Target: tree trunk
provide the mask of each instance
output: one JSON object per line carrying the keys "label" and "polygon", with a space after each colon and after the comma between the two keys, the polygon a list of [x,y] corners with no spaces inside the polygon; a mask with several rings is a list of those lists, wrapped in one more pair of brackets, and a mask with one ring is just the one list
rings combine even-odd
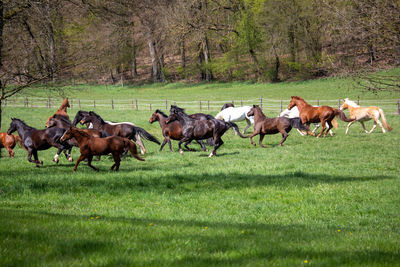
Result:
{"label": "tree trunk", "polygon": [[295,41],[294,26],[292,25],[289,26],[288,36],[289,42],[290,58],[289,57],[290,62],[296,62],[296,48]]}
{"label": "tree trunk", "polygon": [[132,68],[131,73],[132,73],[132,77],[135,78],[138,76],[137,69],[137,64],[136,55],[137,57],[136,53],[137,53],[135,44],[133,44],[132,53],[132,66],[131,64]]}
{"label": "tree trunk", "polygon": [[211,60],[210,55],[207,36],[204,35],[202,39],[201,45],[204,63],[204,80],[208,81],[209,82],[213,80],[213,75],[209,65]]}
{"label": "tree trunk", "polygon": [[[2,56],[3,38],[3,30],[4,26],[3,11],[3,1],[0,0],[0,69],[3,65],[2,60]],[[1,80],[0,82],[1,84]]]}
{"label": "tree trunk", "polygon": [[45,1],[44,7],[45,25],[47,33],[49,53],[49,64],[48,68],[50,76],[51,77],[55,80],[56,70],[57,69],[56,64],[56,48],[54,36],[54,32],[51,20],[50,19],[51,16],[50,11],[50,6],[49,1]]}
{"label": "tree trunk", "polygon": [[154,41],[150,39],[148,42],[149,47],[149,51],[151,59],[152,65],[152,70],[151,77],[154,83],[155,82],[164,82],[165,80],[163,77],[162,71],[161,68],[161,58],[157,55],[157,51],[155,42]]}
{"label": "tree trunk", "polygon": [[185,70],[186,64],[185,65],[186,61],[186,55],[185,40],[183,36],[180,43],[180,47],[181,61],[181,66],[183,70]]}

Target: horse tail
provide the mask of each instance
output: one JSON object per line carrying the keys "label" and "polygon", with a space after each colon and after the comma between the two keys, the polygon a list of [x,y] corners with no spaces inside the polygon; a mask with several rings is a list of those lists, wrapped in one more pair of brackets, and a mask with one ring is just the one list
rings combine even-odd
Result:
{"label": "horse tail", "polygon": [[382,121],[385,127],[388,131],[391,131],[392,129],[392,127],[390,127],[386,120],[386,118],[382,109],[379,108],[379,113],[382,119]]}
{"label": "horse tail", "polygon": [[294,117],[296,118],[289,118],[290,124],[292,127],[297,129],[305,131],[309,131],[309,128],[305,125],[304,125],[299,117]]}
{"label": "horse tail", "polygon": [[245,136],[241,134],[237,125],[238,124],[236,124],[232,122],[226,122],[225,122],[227,126],[228,124],[228,129],[231,128],[233,128],[236,135],[238,135],[242,138],[247,138],[250,136]]}
{"label": "horse tail", "polygon": [[124,147],[129,149],[130,152],[134,158],[141,161],[145,161],[146,160],[142,158],[138,155],[137,150],[136,144],[132,141],[126,138],[124,138]]}
{"label": "horse tail", "polygon": [[331,122],[333,126],[335,129],[338,129],[339,124],[338,123],[336,119],[335,118],[333,119],[332,120]]}
{"label": "horse tail", "polygon": [[158,139],[146,131],[142,128],[135,126],[135,129],[137,133],[139,133],[140,136],[148,140],[156,143],[160,145],[161,144]]}
{"label": "horse tail", "polygon": [[346,117],[345,113],[341,110],[335,108],[333,109],[336,117],[337,115],[339,119],[346,122],[351,122],[355,120]]}

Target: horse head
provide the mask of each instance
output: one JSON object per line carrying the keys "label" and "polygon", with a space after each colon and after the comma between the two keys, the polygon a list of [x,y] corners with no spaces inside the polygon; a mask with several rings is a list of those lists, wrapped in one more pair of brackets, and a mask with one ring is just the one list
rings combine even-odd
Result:
{"label": "horse head", "polygon": [[7,132],[8,136],[9,135],[16,131],[17,129],[17,123],[18,119],[14,118],[11,118],[12,122],[11,120],[10,126]]}
{"label": "horse head", "polygon": [[343,102],[341,106],[340,105],[340,110],[344,110],[348,108],[349,106],[347,102],[345,101],[348,101],[348,98],[344,99],[343,98]]}
{"label": "horse head", "polygon": [[170,115],[165,122],[166,124],[170,124],[168,123],[175,121],[179,119],[179,117],[178,113],[174,112],[170,114]]}
{"label": "horse head", "polygon": [[291,100],[287,108],[289,110],[290,110],[295,106],[297,105],[296,100],[297,97],[295,96],[291,96]]}
{"label": "horse head", "polygon": [[70,139],[73,138],[73,128],[71,127],[69,127],[64,133],[60,139],[61,141],[65,141]]}

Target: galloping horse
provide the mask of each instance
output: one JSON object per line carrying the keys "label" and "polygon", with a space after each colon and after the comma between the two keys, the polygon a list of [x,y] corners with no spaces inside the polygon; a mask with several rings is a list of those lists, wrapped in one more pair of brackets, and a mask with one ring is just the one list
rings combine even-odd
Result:
{"label": "galloping horse", "polygon": [[139,135],[150,141],[160,144],[156,137],[155,137],[146,131],[142,128],[135,126],[131,124],[124,123],[116,124],[111,124],[104,121],[99,115],[92,111],[90,111],[86,117],[85,115],[81,122],[83,123],[87,123],[91,122],[93,124],[93,128],[109,136],[114,135],[119,136],[137,141],[143,155],[145,152],[145,148],[142,142],[136,137]]}
{"label": "galloping horse", "polygon": [[[350,113],[350,118],[354,120],[347,125],[346,132],[347,135],[350,126],[356,121],[360,122],[363,128],[367,134],[372,132],[376,127],[377,123],[385,134],[385,131],[383,124],[389,132],[393,129],[388,125],[383,110],[378,107],[374,106],[366,107],[361,107],[354,102],[347,98],[343,100],[343,103],[340,108],[342,110],[349,109]],[[368,132],[365,127],[364,122],[372,119],[374,120],[374,124],[370,131]],[[380,116],[382,119],[383,125],[380,121]]]}
{"label": "galloping horse", "polygon": [[[66,153],[66,149],[70,151],[71,147],[69,144],[65,143],[59,142],[59,140],[64,133],[65,129],[55,127],[42,130],[38,130],[25,124],[22,120],[16,118],[12,118],[12,121],[8,130],[6,134],[10,134],[17,131],[22,140],[24,146],[28,151],[28,161],[36,164],[36,167],[39,167],[39,164],[43,164],[43,161],[39,161],[37,151],[42,150],[46,150],[53,146],[57,148],[58,150],[57,154],[54,157],[53,161],[58,163],[58,158],[59,154],[63,151],[66,157],[70,161],[72,161],[72,157]],[[32,160],[32,155],[34,156],[34,160]]]}
{"label": "galloping horse", "polygon": [[[297,107],[296,106],[291,109],[292,110],[287,109],[283,110],[279,115],[279,117],[295,118],[299,117],[299,111]],[[332,120],[332,124],[336,130],[338,128],[338,124],[335,118]],[[318,123],[314,123],[315,127],[313,131],[311,132],[315,134],[316,130],[320,127],[320,124]],[[303,136],[308,135],[297,128],[298,133],[302,135]],[[329,130],[329,133],[332,137],[333,135],[333,134],[332,130]],[[327,123],[326,125],[328,126]]]}
{"label": "galloping horse", "polygon": [[10,134],[10,135],[6,133],[0,133],[0,158],[1,156],[1,148],[5,147],[9,154],[9,158],[14,157],[14,153],[13,149],[18,141],[22,148],[23,147],[22,140],[19,136],[14,136],[16,135]]}
{"label": "galloping horse", "polygon": [[250,116],[247,115],[249,111],[250,111],[252,107],[248,106],[245,106],[241,107],[236,107],[238,108],[233,107],[229,107],[224,109],[218,113],[215,117],[217,119],[224,120],[228,122],[242,121],[246,119],[247,125],[248,126],[244,129],[243,133],[245,133],[247,129],[252,125],[250,124],[254,124],[254,117]]}
{"label": "galloping horse", "polygon": [[[152,116],[149,120],[150,124],[156,121],[159,121],[160,127],[161,127],[163,136],[164,136],[164,140],[162,144],[161,145],[160,150],[161,152],[164,146],[168,141],[169,147],[171,152],[173,152],[171,141],[171,139],[176,140],[180,140],[183,138],[182,131],[182,125],[178,122],[180,121],[175,121],[171,122],[168,124],[165,123],[167,119],[168,116],[160,110],[157,109],[152,115]],[[201,140],[195,140],[200,144],[202,151],[206,151],[206,148]],[[192,149],[188,147],[185,142],[185,146],[190,152]]]}
{"label": "galloping horse", "polygon": [[73,169],[75,172],[79,164],[83,159],[87,158],[87,164],[96,171],[100,170],[97,168],[90,164],[94,155],[106,155],[110,153],[112,154],[114,159],[114,163],[111,168],[111,170],[119,171],[119,169],[121,158],[120,160],[120,155],[128,148],[133,157],[141,161],[145,161],[145,159],[139,157],[137,151],[135,143],[126,138],[124,138],[117,136],[111,136],[103,138],[99,138],[93,137],[84,131],[75,127],[69,127],[65,132],[61,138],[61,141],[65,141],[69,139],[74,138],[78,141],[80,149],[81,154],[76,163]]}
{"label": "galloping horse", "polygon": [[[71,106],[70,105],[68,99],[69,98],[65,98],[62,103],[58,110],[57,110],[55,114],[63,116],[67,118],[68,120],[69,118],[69,117],[67,113],[67,108]],[[53,116],[51,116],[47,119],[45,127],[46,126],[47,127],[48,127],[48,123],[50,119]]]}
{"label": "galloping horse", "polygon": [[166,122],[167,125],[172,122],[177,120],[181,123],[182,127],[182,132],[183,138],[179,142],[179,149],[181,154],[183,154],[183,151],[180,145],[185,142],[187,144],[193,140],[201,140],[211,138],[213,138],[214,142],[214,148],[209,157],[216,155],[216,150],[224,143],[221,138],[224,133],[230,128],[233,127],[236,134],[243,138],[248,138],[241,134],[236,124],[232,122],[227,122],[215,119],[210,119],[202,120],[194,119],[185,113],[176,109],[172,110],[171,108],[171,113]]}
{"label": "galloping horse", "polygon": [[[319,138],[323,133],[325,137],[327,133],[332,127],[332,121],[336,115],[340,119],[346,122],[350,122],[354,120],[348,119],[345,115],[343,111],[329,106],[324,106],[314,107],[306,102],[303,98],[296,96],[292,96],[288,108],[290,110],[295,106],[297,106],[300,112],[299,116],[303,124],[309,125],[311,123],[316,123],[321,122],[322,127],[322,131],[318,135]],[[313,136],[315,135],[307,129],[307,133]],[[328,128],[326,127],[326,123],[328,124]],[[327,129],[329,129],[325,132],[323,132]]]}
{"label": "galloping horse", "polygon": [[284,143],[288,136],[288,134],[293,127],[297,128],[301,130],[308,130],[301,122],[299,118],[291,118],[291,119],[284,117],[269,118],[263,113],[261,108],[257,105],[253,105],[253,106],[247,115],[250,116],[254,116],[255,125],[254,126],[254,132],[250,136],[250,141],[252,145],[256,146],[252,139],[256,135],[260,134],[259,145],[265,148],[266,146],[262,143],[263,139],[266,134],[276,134],[280,132],[282,135],[282,139],[279,145],[280,147]]}

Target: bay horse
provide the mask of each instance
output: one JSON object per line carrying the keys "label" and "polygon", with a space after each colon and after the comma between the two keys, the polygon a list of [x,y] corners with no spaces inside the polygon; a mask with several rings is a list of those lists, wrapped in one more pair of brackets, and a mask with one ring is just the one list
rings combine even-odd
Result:
{"label": "bay horse", "polygon": [[75,172],[79,164],[83,159],[87,158],[87,164],[96,171],[100,170],[91,164],[94,155],[106,155],[111,153],[114,159],[114,164],[111,166],[111,170],[119,171],[119,169],[121,158],[120,160],[120,156],[127,148],[131,152],[132,156],[138,160],[146,161],[138,155],[135,143],[126,138],[123,138],[119,136],[111,136],[103,138],[99,138],[93,137],[86,132],[81,129],[74,127],[69,127],[62,136],[60,140],[65,141],[69,139],[74,138],[78,141],[81,155],[76,162],[73,170]]}
{"label": "bay horse", "polygon": [[254,124],[254,118],[253,116],[249,116],[247,115],[249,111],[250,111],[252,107],[248,106],[244,106],[242,107],[228,107],[219,112],[215,117],[215,118],[220,120],[224,120],[228,122],[233,122],[246,120],[247,124],[247,126],[243,131],[243,133],[245,133],[247,129],[252,125],[250,124]]}
{"label": "bay horse", "polygon": [[[336,116],[343,121],[348,122],[354,121],[346,117],[343,111],[329,106],[324,106],[314,107],[306,102],[303,98],[296,96],[292,96],[288,108],[290,110],[295,106],[297,106],[299,110],[299,116],[303,124],[309,125],[311,123],[316,123],[321,122],[322,127],[322,131],[316,136],[319,137],[324,133],[324,138],[327,133],[332,127],[332,121]],[[307,129],[307,133],[313,136],[316,135],[308,130]],[[326,127],[326,123],[328,124],[328,128]]]}
{"label": "bay horse", "polygon": [[139,135],[148,140],[161,145],[157,138],[152,135],[146,131],[144,129],[134,125],[125,123],[115,124],[111,124],[104,121],[99,115],[92,111],[90,111],[86,117],[85,115],[81,122],[83,123],[87,123],[89,122],[93,124],[93,128],[100,131],[107,136],[115,135],[130,139],[137,141],[141,149],[142,154],[144,154],[146,150],[141,140],[136,137]]}
{"label": "bay horse", "polygon": [[[342,110],[349,109],[350,114],[350,118],[354,120],[348,123],[346,130],[346,134],[347,134],[350,126],[356,121],[360,122],[364,130],[367,134],[372,132],[376,127],[377,123],[381,128],[383,133],[386,133],[385,128],[384,130],[383,124],[389,132],[392,129],[387,122],[383,110],[378,107],[374,106],[366,107],[361,107],[353,101],[352,101],[347,98],[343,100],[343,103],[340,108]],[[374,124],[370,131],[367,131],[364,122],[372,119],[374,120]],[[382,118],[383,125],[380,121],[379,118]]]}
{"label": "bay horse", "polygon": [[266,134],[273,134],[282,133],[282,139],[279,145],[280,147],[284,143],[287,138],[289,133],[293,127],[302,130],[309,130],[301,122],[299,118],[290,118],[283,117],[269,118],[263,113],[261,108],[257,105],[253,105],[253,106],[247,115],[250,116],[254,116],[254,132],[250,136],[250,141],[252,145],[256,146],[252,139],[255,136],[259,134],[260,135],[259,144],[262,147],[266,148],[266,146],[262,143],[263,139]]}
{"label": "bay horse", "polygon": [[[161,145],[160,150],[161,152],[166,143],[168,143],[171,152],[173,152],[171,141],[171,139],[174,140],[180,140],[183,138],[182,131],[182,126],[179,121],[174,121],[167,124],[166,123],[168,116],[160,110],[158,108],[152,115],[150,119],[149,120],[150,123],[155,123],[153,122],[158,121],[162,130],[162,133],[164,137],[164,141]],[[206,151],[206,148],[201,140],[195,140],[200,144],[202,151]],[[188,147],[186,143],[184,145],[190,152],[192,149]]]}
{"label": "bay horse", "polygon": [[[65,98],[59,108],[56,112],[55,114],[63,116],[69,119],[69,117],[67,113],[67,108],[71,106],[70,105],[68,99],[69,98]],[[45,126],[48,127],[48,123],[49,121],[52,116],[50,116],[47,120]]]}
{"label": "bay horse", "polygon": [[183,138],[179,142],[179,150],[182,155],[183,151],[181,147],[182,142],[187,144],[193,140],[201,140],[206,139],[213,138],[214,144],[214,148],[209,157],[216,156],[216,150],[224,143],[221,138],[224,133],[230,128],[232,127],[237,135],[243,138],[248,138],[241,134],[236,124],[232,122],[227,122],[220,120],[214,119],[210,119],[202,120],[194,119],[185,113],[176,109],[172,110],[171,108],[171,113],[167,119],[166,124],[168,124],[176,120],[180,122],[182,126],[182,132]]}
{"label": "bay horse", "polygon": [[[280,117],[295,118],[299,117],[299,111],[297,107],[296,106],[289,110],[290,109],[287,109],[283,110],[279,115]],[[336,130],[338,127],[338,123],[335,118],[332,120],[332,124]],[[313,129],[314,130],[311,132],[315,134],[316,130],[320,127],[320,124],[318,123],[314,123],[315,128]],[[297,129],[298,133],[303,136],[307,135],[308,134],[301,131],[302,130]],[[332,130],[329,130],[329,133],[332,137],[333,135],[333,134]],[[327,123],[326,126],[328,126]]]}
{"label": "bay horse", "polygon": [[[63,152],[68,160],[72,161],[72,156],[65,151],[69,150],[70,152],[71,147],[69,144],[59,141],[61,137],[64,133],[65,129],[55,127],[42,130],[37,129],[29,126],[21,120],[16,118],[12,118],[7,134],[10,134],[17,131],[23,142],[23,146],[27,149],[28,153],[28,161],[36,164],[36,167],[39,167],[39,164],[43,164],[43,161],[39,161],[37,152],[41,150],[46,150],[52,147],[56,147],[58,150],[57,154],[54,156],[53,161],[58,163],[58,158],[61,152]],[[32,160],[32,155],[34,156],[34,160]]]}
{"label": "bay horse", "polygon": [[23,147],[22,140],[20,137],[12,134],[9,135],[9,134],[3,132],[1,133],[0,134],[0,158],[1,156],[1,148],[5,148],[8,152],[10,158],[13,157],[14,157],[14,152],[13,150],[18,141],[22,148]]}

